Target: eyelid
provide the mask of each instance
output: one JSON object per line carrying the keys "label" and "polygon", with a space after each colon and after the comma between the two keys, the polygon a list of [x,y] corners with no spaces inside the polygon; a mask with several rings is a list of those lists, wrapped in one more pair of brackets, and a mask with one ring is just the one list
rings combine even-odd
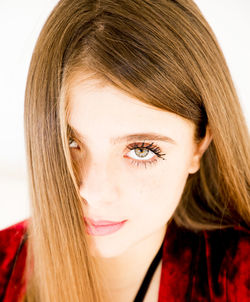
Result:
{"label": "eyelid", "polygon": [[130,144],[127,148],[131,150],[138,148],[147,149],[154,153],[160,157],[166,154],[160,153],[162,152],[160,147],[155,143],[154,142],[150,142],[146,143],[145,141],[141,142],[137,142]]}

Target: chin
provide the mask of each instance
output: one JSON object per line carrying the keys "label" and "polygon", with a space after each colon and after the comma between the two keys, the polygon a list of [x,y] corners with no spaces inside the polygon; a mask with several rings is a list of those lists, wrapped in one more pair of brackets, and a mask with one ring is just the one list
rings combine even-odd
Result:
{"label": "chin", "polygon": [[93,257],[102,258],[115,258],[121,255],[128,250],[129,246],[126,246],[122,245],[122,242],[111,243],[106,241],[107,242],[94,242],[91,247],[91,253]]}

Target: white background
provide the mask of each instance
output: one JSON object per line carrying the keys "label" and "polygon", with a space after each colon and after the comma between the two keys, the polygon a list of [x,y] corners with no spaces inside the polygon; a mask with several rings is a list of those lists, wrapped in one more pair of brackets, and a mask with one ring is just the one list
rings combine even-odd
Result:
{"label": "white background", "polygon": [[[0,86],[1,100],[0,123],[0,230],[29,216],[29,207],[23,129],[23,114],[24,94],[29,63],[36,40],[47,17],[57,1],[53,0],[0,0]],[[249,126],[250,122],[250,108],[249,104],[250,88],[250,0],[195,0],[216,34],[227,61],[230,70]]]}

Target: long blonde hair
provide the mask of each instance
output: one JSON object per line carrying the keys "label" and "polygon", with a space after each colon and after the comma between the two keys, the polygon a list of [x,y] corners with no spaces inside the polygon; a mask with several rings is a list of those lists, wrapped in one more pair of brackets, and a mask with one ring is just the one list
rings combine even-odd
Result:
{"label": "long blonde hair", "polygon": [[172,217],[178,225],[195,231],[222,228],[239,225],[249,228],[250,222],[249,189],[249,135],[245,119],[226,63],[217,41],[210,27],[195,4],[190,0],[143,0],[61,0],[52,11],[41,32],[35,47],[30,65],[26,87],[24,119],[31,205],[31,215],[28,228],[27,288],[26,301],[76,302],[80,301],[93,302],[110,301],[106,295],[101,273],[89,251],[82,214],[81,201],[77,187],[78,183],[68,147],[67,112],[69,87],[77,74],[81,73],[116,87],[143,102],[177,114],[193,122],[196,126],[195,139],[198,141],[204,137],[208,124],[214,137],[202,158],[199,172],[189,175],[179,205]]}

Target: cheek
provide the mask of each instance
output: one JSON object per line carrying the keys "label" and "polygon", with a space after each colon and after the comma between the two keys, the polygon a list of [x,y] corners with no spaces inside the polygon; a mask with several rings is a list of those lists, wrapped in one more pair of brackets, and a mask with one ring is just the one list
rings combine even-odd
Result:
{"label": "cheek", "polygon": [[122,192],[126,195],[125,199],[127,202],[127,206],[134,210],[134,213],[139,213],[151,217],[155,214],[156,217],[160,215],[167,215],[167,219],[172,215],[180,200],[188,175],[189,156],[182,154],[176,155],[174,156],[170,156],[164,161],[159,161],[158,165],[148,168],[134,169],[128,173],[128,171],[124,174],[126,178],[120,183],[123,183],[122,188]]}

